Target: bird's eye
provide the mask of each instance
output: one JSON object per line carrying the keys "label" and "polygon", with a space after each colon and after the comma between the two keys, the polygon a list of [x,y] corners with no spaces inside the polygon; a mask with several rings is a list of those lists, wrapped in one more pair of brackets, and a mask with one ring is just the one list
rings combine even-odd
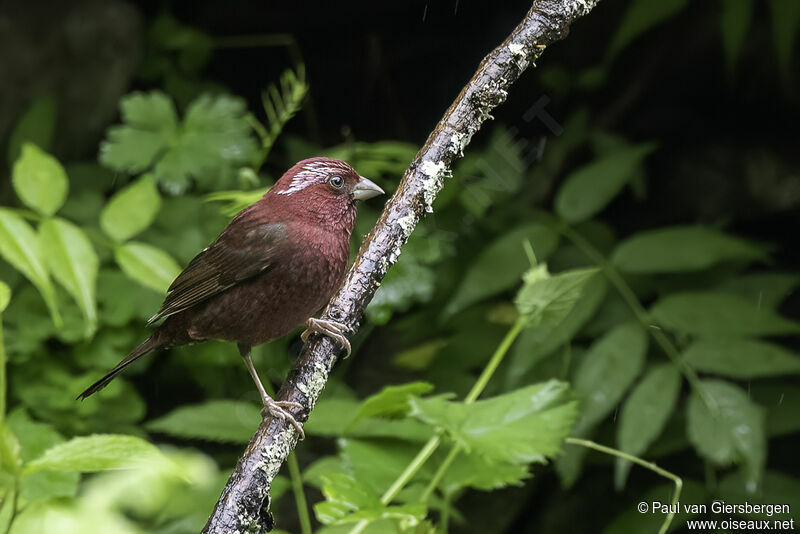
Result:
{"label": "bird's eye", "polygon": [[329,183],[333,188],[338,190],[342,188],[344,184],[344,180],[341,176],[335,175],[337,176],[334,176],[329,179]]}

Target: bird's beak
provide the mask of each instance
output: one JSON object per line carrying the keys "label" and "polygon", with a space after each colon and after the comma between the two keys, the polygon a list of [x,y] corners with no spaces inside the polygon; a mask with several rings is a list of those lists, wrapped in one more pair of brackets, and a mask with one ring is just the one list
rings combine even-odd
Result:
{"label": "bird's beak", "polygon": [[385,193],[380,187],[370,180],[362,176],[353,189],[352,193],[355,200],[366,200]]}

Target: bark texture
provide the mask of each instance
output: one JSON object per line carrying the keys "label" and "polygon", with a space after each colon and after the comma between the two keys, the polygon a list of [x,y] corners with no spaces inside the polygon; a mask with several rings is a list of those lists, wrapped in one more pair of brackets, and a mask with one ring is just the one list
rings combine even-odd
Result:
{"label": "bark texture", "polygon": [[[402,247],[423,215],[432,212],[432,204],[447,178],[451,176],[451,164],[457,159],[493,109],[505,101],[510,87],[550,44],[565,37],[572,22],[590,11],[600,0],[535,0],[525,17],[504,42],[486,56],[469,82],[452,103],[406,171],[396,191],[386,204],[381,216],[365,240],[340,289],[321,316],[343,323],[356,332],[364,311],[390,266],[398,260]],[[267,532],[273,528],[274,521],[269,511],[271,482],[298,441],[298,434],[293,427],[273,418],[265,418],[233,471],[203,532],[207,534],[223,534]],[[278,400],[299,402],[305,409],[294,414],[298,421],[305,421],[319,398],[339,351],[338,346],[328,338],[316,335],[310,338],[277,395]]]}

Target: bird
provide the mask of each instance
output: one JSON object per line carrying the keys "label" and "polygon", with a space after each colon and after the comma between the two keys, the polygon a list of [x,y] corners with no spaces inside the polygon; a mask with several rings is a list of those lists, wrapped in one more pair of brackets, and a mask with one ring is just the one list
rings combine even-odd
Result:
{"label": "bird", "polygon": [[359,202],[385,193],[379,186],[359,174],[345,161],[324,157],[316,157],[297,162],[257,201],[240,212],[211,244],[194,257],[169,287],[163,305],[148,321],[148,325],[160,322],[149,337],[136,347],[111,370],[76,397],[82,400],[101,390],[136,360],[152,352],[213,339],[235,342],[264,403],[263,415],[270,414],[295,427],[302,439],[304,430],[287,408],[303,409],[299,403],[273,400],[267,393],[251,360],[251,347],[278,339],[304,325],[303,342],[313,333],[327,335],[337,341],[348,356],[351,350],[344,325],[335,321],[313,318],[343,281],[349,257],[351,236]]}

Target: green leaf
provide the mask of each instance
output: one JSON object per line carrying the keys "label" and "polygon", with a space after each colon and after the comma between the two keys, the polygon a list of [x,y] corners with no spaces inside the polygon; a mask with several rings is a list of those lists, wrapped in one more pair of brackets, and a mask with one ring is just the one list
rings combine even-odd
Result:
{"label": "green leaf", "polygon": [[[51,425],[32,421],[23,410],[16,410],[8,417],[8,425],[19,438],[23,461],[29,461],[39,456],[47,449],[65,440]],[[80,474],[72,472],[47,472],[43,471],[23,475],[20,481],[20,495],[27,501],[43,500],[60,497],[73,497],[77,491]]]}
{"label": "green leaf", "polygon": [[87,336],[93,333],[97,325],[97,312],[95,296],[99,261],[96,253],[88,238],[80,228],[63,219],[54,218],[44,220],[40,227],[41,246],[48,252],[45,256],[47,265],[54,278],[61,284],[76,301],[87,320]]}
{"label": "green leaf", "polygon": [[[681,377],[676,367],[668,362],[652,368],[635,387],[627,398],[621,410],[617,432],[617,445],[620,450],[635,456],[639,456],[646,451],[663,430],[676,405],[680,391]],[[615,468],[615,484],[619,490],[624,486],[629,471],[632,465],[629,461],[617,458]]]}
{"label": "green leaf", "polygon": [[556,323],[560,322],[566,317],[580,297],[587,282],[598,272],[598,268],[579,269],[560,273],[551,277],[547,272],[546,265],[542,265],[529,270],[523,277],[524,283],[514,301],[520,314],[530,316],[532,326],[547,322]]}
{"label": "green leaf", "polygon": [[115,259],[125,274],[143,285],[161,293],[166,293],[167,288],[180,272],[180,268],[173,258],[165,251],[144,243],[134,242],[129,242],[115,248]]}
{"label": "green leaf", "polygon": [[[376,492],[382,492],[393,483],[399,473],[403,471],[419,451],[419,444],[397,440],[372,440],[345,438],[337,441],[344,467],[362,484],[367,486]],[[432,474],[433,466],[429,465],[420,470],[415,476],[415,480],[429,478]]]}
{"label": "green leaf", "polygon": [[353,476],[343,473],[330,473],[322,476],[323,482],[322,491],[326,498],[325,502],[315,504],[314,509],[318,520],[324,524],[337,524],[365,520],[370,522],[382,519],[399,519],[402,528],[414,526],[424,519],[426,509],[423,504],[419,504],[395,506],[382,506],[378,494],[358,482]]}
{"label": "green leaf", "polygon": [[735,70],[749,30],[755,4],[754,0],[722,0],[722,11],[720,17],[720,26],[723,48],[728,72],[732,74]]}
{"label": "green leaf", "polygon": [[247,443],[250,439],[261,421],[260,408],[254,404],[240,401],[216,400],[212,400],[199,404],[180,407],[144,425],[149,430],[184,439],[199,439],[218,442]]}
{"label": "green leaf", "polygon": [[379,324],[384,324],[388,322],[394,311],[405,311],[417,302],[428,302],[434,292],[436,279],[433,269],[428,266],[420,264],[413,256],[404,255],[389,271],[374,296],[367,309],[367,316],[372,323]]}
{"label": "green leaf", "polygon": [[766,259],[766,251],[759,244],[727,235],[712,229],[699,226],[682,226],[646,231],[635,234],[618,245],[611,258],[613,263],[622,271],[634,273],[666,273],[687,272],[707,269],[723,262],[734,261],[748,262]]}
{"label": "green leaf", "polygon": [[604,209],[641,167],[644,158],[657,147],[653,142],[620,148],[571,173],[565,180],[555,197],[555,212],[570,223],[576,223],[589,219]]}
{"label": "green leaf", "polygon": [[365,399],[362,403],[358,412],[352,421],[350,425],[362,419],[377,416],[388,417],[404,417],[411,409],[409,402],[411,398],[419,397],[433,390],[434,386],[426,382],[413,382],[396,386],[386,386],[379,392]]}
{"label": "green leaf", "polygon": [[51,216],[61,207],[66,199],[69,183],[65,172],[59,161],[32,143],[25,143],[22,147],[22,153],[13,166],[12,182],[16,193],[24,204],[44,216]]}
{"label": "green leaf", "polygon": [[0,473],[8,473],[17,477],[18,472],[22,465],[21,446],[16,436],[5,422],[0,421]]}
{"label": "green leaf", "polygon": [[793,0],[774,0],[769,3],[771,14],[773,30],[773,36],[780,70],[784,80],[788,81],[792,71],[792,57],[795,51],[795,43],[800,25],[800,3]]}
{"label": "green leaf", "polygon": [[664,22],[675,15],[685,7],[687,0],[664,0],[654,3],[650,0],[633,0],[629,5],[621,21],[617,26],[616,32],[606,52],[606,61],[610,62],[635,39],[652,28]]}
{"label": "green leaf", "polygon": [[658,300],[650,310],[653,317],[661,326],[667,329],[689,334],[715,336],[766,336],[798,333],[800,329],[800,324],[782,317],[768,309],[760,308],[755,304],[733,295],[713,292],[686,292],[668,295]]}
{"label": "green leaf", "polygon": [[62,323],[57,307],[54,288],[45,267],[39,237],[29,224],[11,210],[0,208],[0,256],[26,277],[37,289],[47,305],[54,322],[58,328]]}
{"label": "green leaf", "polygon": [[766,439],[764,410],[750,401],[746,392],[734,385],[721,380],[703,380],[702,387],[714,406],[710,409],[699,394],[694,389],[689,398],[687,409],[687,434],[690,441],[701,456],[720,466],[727,466],[731,464],[744,464],[748,483],[752,489],[756,489],[766,458]]}
{"label": "green leaf", "polygon": [[160,154],[164,152],[170,144],[174,142],[178,134],[177,115],[172,101],[165,95],[157,91],[146,93],[133,93],[123,98],[120,102],[121,116],[126,125],[112,127],[108,130],[107,139],[100,145],[100,161],[105,165],[119,171],[135,174],[148,169]]}
{"label": "green leaf", "polygon": [[158,181],[174,194],[184,190],[191,177],[208,189],[218,189],[226,175],[232,175],[235,168],[251,161],[257,150],[256,143],[250,134],[251,128],[245,119],[246,109],[245,103],[243,99],[222,95],[212,96],[204,95],[192,102],[188,107],[179,136],[155,166],[154,173]]}
{"label": "green leaf", "polygon": [[800,479],[784,473],[769,470],[764,473],[762,485],[757,492],[748,491],[747,482],[740,472],[731,473],[720,480],[718,487],[718,496],[728,503],[746,503],[768,505],[785,504],[789,506],[789,513],[776,511],[772,513],[765,510],[759,513],[754,512],[748,513],[740,513],[735,515],[756,519],[777,520],[792,520],[792,510],[800,509]]}
{"label": "green leaf", "polygon": [[778,345],[758,340],[723,338],[697,340],[688,347],[683,354],[684,361],[699,371],[717,374],[724,376],[741,379],[748,379],[800,373],[800,357]]}
{"label": "green leaf", "polygon": [[[530,261],[525,252],[524,243],[530,243],[538,260],[543,260],[554,251],[558,243],[558,235],[542,224],[530,224],[513,229],[486,246],[470,264],[452,298],[444,310],[446,316],[451,315],[478,301],[510,289],[518,284],[521,276],[530,266]],[[503,269],[497,269],[498,265],[502,265]]]}
{"label": "green leaf", "polygon": [[638,323],[627,323],[618,326],[593,343],[584,356],[576,371],[573,383],[575,391],[581,401],[579,421],[576,426],[576,432],[582,432],[598,423],[611,413],[629,387],[642,370],[648,346],[648,338],[646,333]]}
{"label": "green leaf", "polygon": [[143,439],[129,435],[113,434],[98,434],[84,437],[75,437],[68,441],[54,446],[48,449],[39,457],[26,465],[25,472],[30,473],[44,470],[53,471],[66,471],[93,472],[114,469],[132,468],[143,464],[166,461],[166,459],[156,447]]}
{"label": "green leaf", "polygon": [[456,458],[447,471],[441,483],[441,488],[446,495],[452,495],[464,488],[468,487],[485,491],[491,491],[512,485],[521,486],[524,479],[529,477],[527,466],[514,463],[492,461],[479,454],[462,452]]}
{"label": "green leaf", "polygon": [[766,382],[753,384],[748,388],[751,399],[767,409],[766,422],[767,433],[770,437],[788,435],[800,431],[800,420],[797,416],[800,411],[800,388],[785,384],[776,387],[773,383]]}
{"label": "green leaf", "polygon": [[513,388],[525,380],[528,374],[542,360],[570,342],[585,323],[594,315],[606,292],[607,286],[605,278],[601,276],[592,276],[586,283],[578,299],[567,314],[563,317],[559,314],[546,314],[535,328],[528,328],[523,331],[512,349],[506,374],[506,381],[505,385],[507,389]]}
{"label": "green leaf", "polygon": [[577,416],[577,403],[573,400],[566,383],[553,380],[547,382],[522,388],[509,393],[470,404],[448,401],[441,397],[411,400],[413,407],[412,415],[427,423],[443,428],[454,440],[469,451],[481,454],[491,460],[515,463],[544,462],[558,453]]}
{"label": "green leaf", "polygon": [[43,150],[50,150],[56,123],[57,105],[55,98],[47,95],[35,99],[20,118],[11,134],[8,143],[7,161],[10,167],[19,157],[22,145],[28,142],[36,145]]}
{"label": "green leaf", "polygon": [[105,233],[117,242],[123,242],[138,234],[150,226],[155,219],[161,206],[161,198],[158,192],[155,181],[152,175],[148,174],[141,177],[116,193],[104,208],[100,216],[100,224]]}
{"label": "green leaf", "polygon": [[0,315],[6,309],[10,301],[11,297],[11,290],[9,286],[4,282],[0,280]]}
{"label": "green leaf", "polygon": [[800,275],[784,273],[770,272],[748,274],[729,279],[716,286],[713,290],[739,295],[762,307],[774,309],[778,307],[795,289],[800,283]]}

